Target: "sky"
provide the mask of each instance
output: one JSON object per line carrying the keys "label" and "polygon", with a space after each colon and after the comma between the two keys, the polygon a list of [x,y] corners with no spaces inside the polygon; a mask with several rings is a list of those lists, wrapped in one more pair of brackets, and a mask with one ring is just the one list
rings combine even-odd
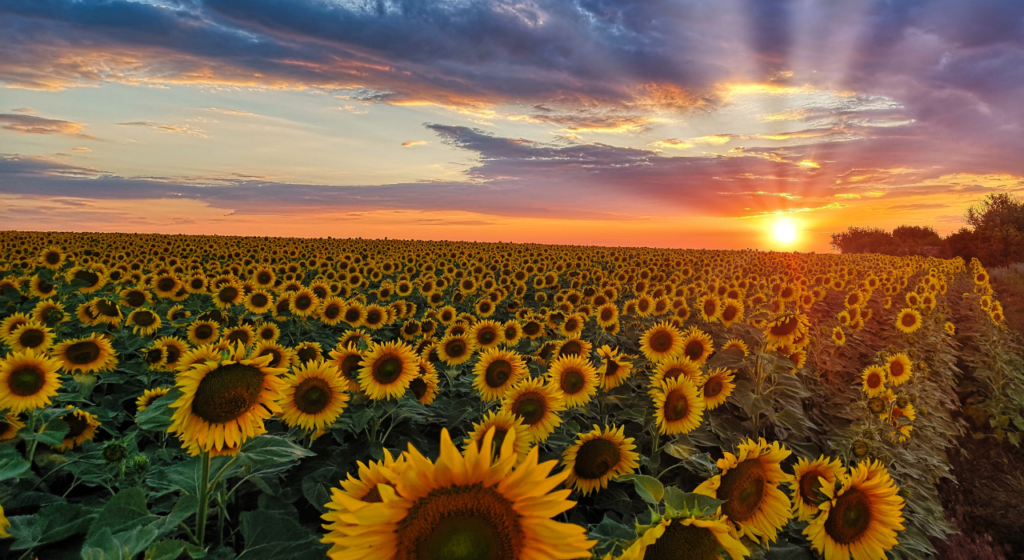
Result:
{"label": "sky", "polygon": [[963,211],[989,193],[1024,191],[1024,2],[1017,0],[636,0],[481,1],[214,0],[0,0],[0,229],[423,239],[727,249],[829,251],[830,234],[854,226],[928,225],[945,234],[963,227]]}

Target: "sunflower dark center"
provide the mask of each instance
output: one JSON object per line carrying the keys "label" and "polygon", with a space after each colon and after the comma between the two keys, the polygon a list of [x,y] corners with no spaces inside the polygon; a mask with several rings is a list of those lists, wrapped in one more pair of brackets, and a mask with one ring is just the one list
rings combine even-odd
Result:
{"label": "sunflower dark center", "polygon": [[301,295],[295,299],[295,305],[297,309],[301,310],[305,310],[309,308],[312,304],[312,300],[309,296],[305,295]]}
{"label": "sunflower dark center", "polygon": [[694,361],[698,360],[703,356],[705,348],[701,340],[693,340],[686,345],[684,349],[684,353],[687,358]]}
{"label": "sunflower dark center", "polygon": [[341,312],[341,308],[336,304],[331,304],[325,308],[323,314],[327,319],[331,320],[335,319],[340,316]]}
{"label": "sunflower dark center", "polygon": [[218,297],[221,302],[226,303],[231,303],[237,298],[239,293],[237,288],[230,286],[226,286],[221,289],[218,293]]}
{"label": "sunflower dark center", "polygon": [[343,358],[340,369],[343,376],[350,380],[356,380],[356,371],[359,367],[362,357],[358,354],[353,354]]}
{"label": "sunflower dark center", "polygon": [[206,340],[212,338],[214,333],[213,328],[209,325],[204,324],[197,326],[194,332],[196,338],[200,340]]}
{"label": "sunflower dark center", "polygon": [[250,341],[250,337],[249,332],[243,329],[235,329],[230,332],[227,337],[227,340],[233,344],[239,342],[247,346]]}
{"label": "sunflower dark center", "polygon": [[95,309],[101,315],[111,317],[116,317],[120,314],[117,306],[108,300],[104,299],[96,300]]}
{"label": "sunflower dark center", "polygon": [[168,292],[174,289],[177,283],[171,278],[161,278],[157,283],[157,288],[162,291]]}
{"label": "sunflower dark center", "polygon": [[445,344],[445,353],[452,358],[458,358],[464,355],[467,348],[464,341],[455,339],[457,340],[452,340]]}
{"label": "sunflower dark center", "polygon": [[575,369],[570,369],[563,372],[561,376],[561,388],[567,395],[571,395],[582,392],[586,386],[586,382],[582,373]]}
{"label": "sunflower dark center", "polygon": [[675,379],[682,375],[686,373],[686,369],[679,367],[672,367],[665,372],[664,377],[666,380],[671,379]]}
{"label": "sunflower dark center", "polygon": [[401,359],[395,356],[389,356],[379,361],[375,365],[373,372],[373,377],[378,383],[386,385],[395,382],[399,377],[403,370],[403,364]]}
{"label": "sunflower dark center", "polygon": [[873,371],[868,374],[867,383],[868,387],[872,389],[878,389],[882,384],[882,377],[877,371]]}
{"label": "sunflower dark center", "polygon": [[559,351],[559,356],[564,356],[572,354],[579,355],[583,355],[583,346],[579,341],[575,340],[570,340],[563,344]]}
{"label": "sunflower dark center", "polygon": [[902,377],[905,372],[905,368],[902,362],[897,360],[890,363],[890,376],[895,378]]}
{"label": "sunflower dark center", "polygon": [[91,340],[88,340],[75,343],[67,347],[65,354],[68,360],[75,365],[85,365],[90,364],[98,359],[101,354],[101,350],[98,344]]}
{"label": "sunflower dark center", "polygon": [[75,273],[74,278],[77,280],[81,280],[87,282],[87,287],[91,287],[95,285],[99,282],[99,275],[94,272],[86,270],[82,270]]}
{"label": "sunflower dark center", "polygon": [[788,336],[794,333],[799,325],[799,318],[792,316],[783,320],[770,328],[771,335],[780,336]]}
{"label": "sunflower dark center", "polygon": [[728,306],[723,310],[722,317],[725,321],[733,321],[736,317],[738,313],[738,309],[732,306]]}
{"label": "sunflower dark center", "polygon": [[421,378],[416,378],[410,382],[409,388],[414,394],[417,399],[418,400],[422,399],[426,393],[428,389],[426,382]]}
{"label": "sunflower dark center", "polygon": [[522,418],[525,424],[529,425],[533,425],[541,421],[544,417],[547,411],[547,402],[544,396],[536,393],[530,392],[519,396],[514,403],[512,408],[514,413]]}
{"label": "sunflower dark center", "polygon": [[760,460],[755,458],[751,458],[743,461],[721,476],[721,484],[717,493],[718,499],[725,500],[721,512],[735,522],[743,522],[754,516],[759,509],[766,489],[767,476]]}
{"label": "sunflower dark center", "polygon": [[667,526],[662,536],[646,549],[644,556],[645,560],[715,560],[719,559],[718,550],[718,542],[713,532],[709,529],[690,525],[682,525],[676,520]]}
{"label": "sunflower dark center", "polygon": [[487,366],[484,378],[486,384],[491,388],[499,388],[505,385],[512,375],[512,364],[506,360],[502,359],[497,359]]}
{"label": "sunflower dark center", "polygon": [[294,402],[296,407],[303,413],[312,415],[323,411],[330,403],[332,399],[333,391],[327,382],[322,379],[312,377],[304,380],[296,387],[294,394]]}
{"label": "sunflower dark center", "polygon": [[59,263],[61,258],[60,253],[54,252],[48,252],[45,257],[46,262],[51,265],[55,265]]}
{"label": "sunflower dark center", "polygon": [[486,345],[490,344],[495,341],[497,337],[497,333],[490,329],[484,329],[477,333],[477,339],[482,345]]}
{"label": "sunflower dark center", "polygon": [[37,328],[23,328],[18,336],[18,341],[21,346],[28,348],[35,348],[43,344],[45,340],[45,331]]}
{"label": "sunflower dark center", "polygon": [[713,398],[718,396],[724,389],[724,381],[719,377],[713,377],[707,381],[704,386],[704,394],[706,398]]}
{"label": "sunflower dark center", "polygon": [[608,359],[605,370],[606,377],[612,377],[617,374],[621,366],[614,360]]}
{"label": "sunflower dark center", "polygon": [[830,511],[824,527],[827,534],[839,544],[849,544],[857,541],[870,526],[872,518],[871,503],[869,497],[863,492],[856,488],[851,488],[842,495],[838,497],[835,504]]}
{"label": "sunflower dark center", "polygon": [[319,357],[319,352],[316,347],[310,346],[306,346],[298,351],[297,355],[301,363],[306,363],[315,359]]}
{"label": "sunflower dark center", "polygon": [[264,374],[258,367],[234,363],[217,368],[206,375],[199,383],[192,404],[192,412],[209,423],[225,423],[240,417],[258,403],[263,384]]}
{"label": "sunflower dark center", "polygon": [[906,327],[910,327],[916,324],[916,317],[911,313],[905,313],[901,319],[902,324]]}
{"label": "sunflower dark center", "polygon": [[667,421],[673,422],[685,419],[688,415],[690,406],[686,396],[681,390],[677,389],[670,392],[666,397],[664,408],[664,416]]}
{"label": "sunflower dark center", "polygon": [[540,330],[540,324],[534,321],[529,321],[523,328],[523,332],[529,336],[533,336],[537,334]]}
{"label": "sunflower dark center", "polygon": [[606,309],[601,311],[600,318],[603,321],[610,321],[614,316],[614,311],[610,309]]}
{"label": "sunflower dark center", "polygon": [[89,428],[89,423],[86,417],[73,413],[65,416],[61,419],[69,426],[69,432],[62,438],[66,441],[70,441],[83,434]]}
{"label": "sunflower dark center", "polygon": [[379,503],[383,501],[378,488],[375,484],[370,490],[367,494],[360,499],[365,502],[372,503]]}
{"label": "sunflower dark center", "polygon": [[263,271],[265,272],[260,272],[257,276],[257,282],[261,284],[269,284],[271,280],[271,276],[270,273]]}
{"label": "sunflower dark center", "polygon": [[709,300],[704,303],[703,307],[705,314],[710,317],[715,315],[717,312],[717,303],[713,300]]}
{"label": "sunflower dark center", "polygon": [[38,291],[44,294],[50,293],[54,288],[54,286],[44,280],[40,280],[37,285]]}
{"label": "sunflower dark center", "polygon": [[265,306],[269,303],[269,299],[267,295],[262,293],[257,293],[252,296],[251,301],[252,305],[258,308],[261,308]]}
{"label": "sunflower dark center", "polygon": [[380,323],[382,319],[382,315],[379,311],[375,310],[370,310],[367,314],[366,318],[366,322],[371,325],[374,325]]}
{"label": "sunflower dark center", "polygon": [[149,350],[146,354],[146,360],[150,365],[159,363],[164,360],[166,351],[162,348],[156,348]]}
{"label": "sunflower dark center", "polygon": [[204,284],[204,280],[201,278],[195,278],[190,281],[190,285],[192,289],[198,290],[203,288]]}
{"label": "sunflower dark center", "polygon": [[181,351],[177,346],[171,345],[166,345],[167,357],[167,365],[173,365],[177,363],[181,356]]}
{"label": "sunflower dark center", "polygon": [[668,351],[672,347],[674,340],[672,333],[665,331],[658,331],[650,339],[650,345],[653,350],[660,353]]}
{"label": "sunflower dark center", "polygon": [[135,313],[134,319],[135,324],[141,327],[148,327],[152,325],[156,322],[157,318],[152,312],[148,311],[140,311]]}
{"label": "sunflower dark center", "polygon": [[404,519],[398,523],[396,560],[511,560],[519,558],[524,545],[524,537],[519,518],[508,499],[492,488],[476,484],[464,486],[451,486],[436,489],[415,502]]}
{"label": "sunflower dark center", "polygon": [[44,387],[46,378],[43,371],[38,367],[31,365],[23,365],[12,372],[8,378],[8,385],[11,392],[21,397],[25,397],[35,395]]}
{"label": "sunflower dark center", "polygon": [[356,308],[351,308],[345,311],[344,320],[347,322],[354,322],[360,319],[360,310]]}
{"label": "sunflower dark center", "polygon": [[125,301],[129,306],[134,308],[142,306],[146,302],[145,296],[142,292],[136,291],[131,291],[127,296]]}
{"label": "sunflower dark center", "polygon": [[621,452],[615,443],[603,437],[599,437],[584,442],[578,450],[575,464],[573,468],[574,472],[579,479],[592,480],[598,479],[606,474],[618,464],[621,458]]}
{"label": "sunflower dark center", "polygon": [[800,497],[805,504],[816,507],[828,499],[821,490],[821,485],[818,479],[820,477],[824,477],[824,473],[816,469],[812,469],[802,475],[799,482],[800,492]]}

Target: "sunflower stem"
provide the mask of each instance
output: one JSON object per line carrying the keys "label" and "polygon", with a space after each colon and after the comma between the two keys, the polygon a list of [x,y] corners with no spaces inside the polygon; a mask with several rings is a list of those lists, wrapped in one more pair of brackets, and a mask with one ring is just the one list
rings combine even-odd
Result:
{"label": "sunflower stem", "polygon": [[651,458],[656,460],[651,469],[652,470],[652,474],[656,479],[658,476],[658,466],[660,466],[660,455],[659,457],[660,449],[660,433],[656,426],[652,426],[652,451]]}
{"label": "sunflower stem", "polygon": [[201,453],[202,471],[200,481],[198,510],[196,516],[197,521],[196,530],[196,539],[200,548],[204,548],[206,519],[207,517],[209,502],[209,486],[210,454],[207,450]]}
{"label": "sunflower stem", "polygon": [[[33,439],[28,443],[27,450],[27,460],[30,465],[33,461],[34,455],[37,447],[38,441],[34,436]],[[33,435],[33,436],[37,435],[36,429],[37,411],[39,409],[33,409],[30,413],[29,430]],[[45,429],[45,424],[41,427]]]}

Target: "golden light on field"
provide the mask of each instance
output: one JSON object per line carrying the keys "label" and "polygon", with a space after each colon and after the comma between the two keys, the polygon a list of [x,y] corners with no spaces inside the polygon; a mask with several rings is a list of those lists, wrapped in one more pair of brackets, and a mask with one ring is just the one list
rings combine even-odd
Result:
{"label": "golden light on field", "polygon": [[775,240],[784,244],[789,244],[795,242],[798,237],[798,225],[792,218],[778,218],[772,225],[772,233]]}

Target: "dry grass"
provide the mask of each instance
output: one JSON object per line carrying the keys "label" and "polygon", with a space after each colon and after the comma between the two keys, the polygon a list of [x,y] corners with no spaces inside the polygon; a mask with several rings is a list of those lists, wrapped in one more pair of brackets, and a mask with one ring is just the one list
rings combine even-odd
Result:
{"label": "dry grass", "polygon": [[1002,303],[1007,325],[1018,333],[1024,334],[1024,263],[1019,263],[1006,267],[990,269],[991,281],[996,292],[997,299]]}

